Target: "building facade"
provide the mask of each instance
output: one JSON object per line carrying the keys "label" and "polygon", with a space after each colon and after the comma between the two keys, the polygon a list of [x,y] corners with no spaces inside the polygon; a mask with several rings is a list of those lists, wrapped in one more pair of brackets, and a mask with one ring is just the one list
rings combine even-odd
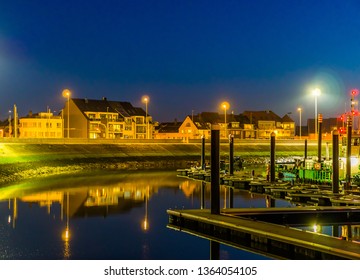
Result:
{"label": "building facade", "polygon": [[55,116],[49,111],[47,112],[42,112],[35,114],[30,113],[25,117],[19,118],[19,138],[63,138],[63,120],[61,116]]}
{"label": "building facade", "polygon": [[[190,139],[200,139],[201,137],[210,138],[212,124],[218,124],[220,127],[220,138],[228,138],[229,134],[234,135],[235,138],[240,139],[269,139],[272,132],[276,132],[277,138],[288,139],[293,139],[295,135],[295,122],[287,115],[281,118],[271,111],[245,111],[244,113],[239,115],[229,114],[225,115],[212,112],[204,112],[191,117],[187,116],[180,126],[176,127],[174,125],[168,126],[173,128],[171,139],[181,139],[186,142]],[[156,139],[165,139],[170,134],[168,130],[165,134],[163,130],[159,129],[156,133]]]}
{"label": "building facade", "polygon": [[152,117],[146,114],[142,108],[134,107],[128,102],[108,101],[105,97],[101,100],[85,99],[77,99],[73,98],[66,102],[63,112],[64,120],[64,133],[65,137],[73,138],[106,139],[152,139],[153,129]]}

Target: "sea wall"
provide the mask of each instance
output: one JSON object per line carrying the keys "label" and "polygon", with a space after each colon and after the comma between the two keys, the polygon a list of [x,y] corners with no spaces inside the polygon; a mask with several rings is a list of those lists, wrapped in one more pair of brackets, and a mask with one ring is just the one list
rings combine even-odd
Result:
{"label": "sea wall", "polygon": [[[187,167],[200,161],[201,145],[199,141],[191,143],[182,143],[151,141],[124,141],[120,143],[105,142],[90,142],[82,143],[78,141],[74,143],[70,141],[58,143],[51,140],[47,141],[22,141],[16,138],[16,141],[0,142],[0,185],[7,184],[15,181],[56,174],[73,173],[90,170],[108,169],[131,170],[161,169],[174,170]],[[256,141],[249,140],[235,142],[234,155],[242,157],[247,163],[255,163],[266,161],[270,156],[270,146],[269,141]],[[304,141],[280,141],[276,147],[276,157],[304,156]],[[220,154],[222,159],[226,160],[229,154],[229,145],[226,141],[220,144]],[[315,155],[318,147],[311,142],[308,146],[308,155]],[[206,161],[210,163],[210,145],[208,142],[205,146]]]}

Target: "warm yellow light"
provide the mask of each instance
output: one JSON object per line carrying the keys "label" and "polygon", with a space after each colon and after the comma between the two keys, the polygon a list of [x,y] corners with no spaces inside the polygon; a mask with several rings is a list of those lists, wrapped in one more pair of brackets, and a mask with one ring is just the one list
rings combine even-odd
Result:
{"label": "warm yellow light", "polygon": [[62,239],[65,241],[69,241],[70,239],[70,231],[68,227],[67,227],[63,233],[62,235]]}
{"label": "warm yellow light", "polygon": [[302,108],[298,107],[300,108],[296,109],[300,112],[302,111]]}
{"label": "warm yellow light", "polygon": [[149,103],[150,99],[149,96],[145,95],[142,97],[142,102],[145,103]]}
{"label": "warm yellow light", "polygon": [[319,88],[315,88],[312,92],[312,95],[316,97],[321,95],[321,92]]}
{"label": "warm yellow light", "polygon": [[63,97],[67,97],[66,98],[70,97],[71,93],[72,92],[68,89],[64,89],[62,93]]}
{"label": "warm yellow light", "polygon": [[226,101],[225,101],[221,103],[221,108],[225,110],[228,110],[230,108],[230,104]]}
{"label": "warm yellow light", "polygon": [[146,231],[149,229],[149,224],[147,219],[145,219],[142,224],[142,228],[145,232]]}

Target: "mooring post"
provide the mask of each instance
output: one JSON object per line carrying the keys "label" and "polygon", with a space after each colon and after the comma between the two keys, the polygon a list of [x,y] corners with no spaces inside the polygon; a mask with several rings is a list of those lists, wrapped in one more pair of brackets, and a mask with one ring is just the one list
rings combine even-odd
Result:
{"label": "mooring post", "polygon": [[322,114],[318,114],[318,163],[321,163],[322,159],[321,153],[322,149],[322,117],[323,119]]}
{"label": "mooring post", "polygon": [[219,242],[210,240],[210,260],[219,260],[220,258],[220,244]]}
{"label": "mooring post", "polygon": [[332,167],[332,192],[335,193],[339,193],[339,134],[337,130],[334,130],[333,133],[333,137],[332,141],[333,145],[333,149],[332,154],[333,154]]}
{"label": "mooring post", "polygon": [[234,196],[234,189],[231,187],[229,187],[229,208],[233,208]]}
{"label": "mooring post", "polygon": [[333,225],[332,228],[332,236],[335,237],[339,237],[339,225]]}
{"label": "mooring post", "polygon": [[211,214],[220,214],[220,150],[220,127],[217,123],[211,126]]}
{"label": "mooring post", "polygon": [[275,134],[273,131],[271,134],[271,146],[270,163],[270,182],[275,182]]}
{"label": "mooring post", "polygon": [[233,175],[234,171],[234,137],[231,133],[229,136],[229,149],[230,147],[229,158],[230,156],[229,161],[229,172],[231,176]]}
{"label": "mooring post", "polygon": [[207,182],[203,181],[201,183],[201,209],[204,209],[205,207],[205,191],[206,183]]}
{"label": "mooring post", "polygon": [[275,199],[270,196],[267,195],[265,198],[266,206],[267,208],[271,208],[275,207]]}
{"label": "mooring post", "polygon": [[201,140],[202,143],[201,148],[201,166],[202,170],[205,170],[206,169],[205,158],[205,139],[204,135],[202,135]]}
{"label": "mooring post", "polygon": [[351,155],[352,129],[352,116],[348,116],[347,119],[347,147],[346,166],[346,180],[345,189],[348,190],[350,189],[351,181]]}

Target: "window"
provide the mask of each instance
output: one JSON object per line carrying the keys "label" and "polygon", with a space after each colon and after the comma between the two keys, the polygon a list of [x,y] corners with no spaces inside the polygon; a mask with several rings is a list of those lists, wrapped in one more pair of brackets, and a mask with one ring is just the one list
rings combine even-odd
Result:
{"label": "window", "polygon": [[136,124],[143,124],[144,122],[143,123],[143,118],[141,117],[136,117],[135,122],[136,120]]}

